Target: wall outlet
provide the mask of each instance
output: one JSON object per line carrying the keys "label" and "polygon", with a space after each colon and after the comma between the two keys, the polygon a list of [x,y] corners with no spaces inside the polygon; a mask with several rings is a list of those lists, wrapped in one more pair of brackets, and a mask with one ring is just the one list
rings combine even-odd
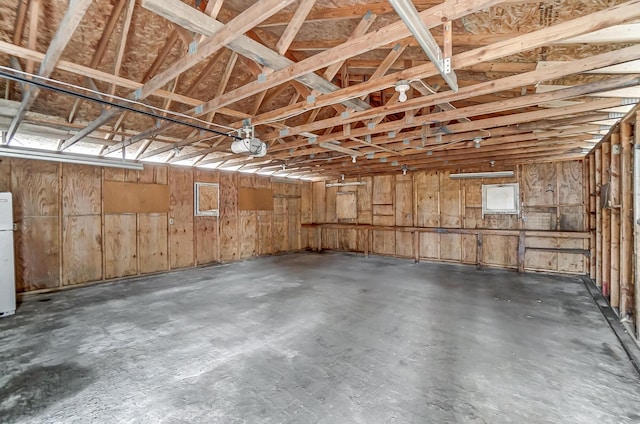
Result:
{"label": "wall outlet", "polygon": [[15,223],[13,225],[13,230],[16,231],[18,230],[18,225],[19,224]]}
{"label": "wall outlet", "polygon": [[174,224],[174,220],[175,219],[171,218],[169,220],[169,225],[173,225]]}

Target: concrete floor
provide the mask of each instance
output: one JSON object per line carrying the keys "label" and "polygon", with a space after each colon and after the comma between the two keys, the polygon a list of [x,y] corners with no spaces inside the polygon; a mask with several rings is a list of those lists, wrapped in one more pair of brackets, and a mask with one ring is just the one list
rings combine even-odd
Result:
{"label": "concrete floor", "polygon": [[257,259],[225,266],[193,270],[27,298],[15,317],[0,319],[0,423],[487,423],[640,423],[640,380],[615,337],[578,278],[563,278],[423,263],[389,258],[368,258],[338,254],[297,254]]}

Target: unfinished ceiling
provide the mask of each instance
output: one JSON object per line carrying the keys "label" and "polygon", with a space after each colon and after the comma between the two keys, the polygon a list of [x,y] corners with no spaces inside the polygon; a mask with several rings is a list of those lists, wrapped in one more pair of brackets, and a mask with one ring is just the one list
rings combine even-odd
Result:
{"label": "unfinished ceiling", "polygon": [[[460,0],[456,1],[250,0],[7,0],[0,3],[0,93],[0,125],[5,149],[25,147],[156,162],[265,173],[301,178],[329,178],[428,169],[481,169],[544,160],[567,160],[581,158],[640,97],[640,1],[530,1]],[[230,144],[248,122],[268,148],[266,156],[257,158],[231,152]],[[391,4],[413,4],[419,13],[420,28],[427,38],[434,38],[441,47],[424,49]],[[405,83],[407,101],[399,101],[398,83]],[[428,53],[440,55],[441,61],[429,61]]]}

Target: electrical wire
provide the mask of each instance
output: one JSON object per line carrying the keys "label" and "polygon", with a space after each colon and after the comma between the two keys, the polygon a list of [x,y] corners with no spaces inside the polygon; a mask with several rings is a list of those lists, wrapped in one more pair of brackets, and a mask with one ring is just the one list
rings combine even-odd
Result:
{"label": "electrical wire", "polygon": [[187,122],[181,121],[177,119],[138,109],[131,106],[93,97],[85,94],[75,92],[67,89],[36,81],[6,72],[8,70],[16,74],[22,74],[46,81],[77,89],[102,96],[120,100],[127,103],[139,105],[149,109],[159,111],[173,115],[197,121],[207,125],[215,125],[237,133],[238,129],[217,124],[201,120],[191,116],[166,110],[139,102],[112,95],[106,95],[100,92],[71,84],[15,70],[15,69],[0,66],[0,77],[18,82],[32,85],[87,100],[118,108],[152,117],[156,119],[168,121],[177,124],[200,130],[231,137],[237,139],[242,138],[231,133],[226,133]]}

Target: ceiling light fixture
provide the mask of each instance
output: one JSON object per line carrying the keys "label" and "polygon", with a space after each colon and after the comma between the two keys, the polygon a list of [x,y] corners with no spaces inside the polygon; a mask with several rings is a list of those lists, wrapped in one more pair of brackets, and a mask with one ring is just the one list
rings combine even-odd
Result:
{"label": "ceiling light fixture", "polygon": [[474,143],[474,147],[476,148],[480,148],[481,146],[482,137],[474,137],[473,141]]}
{"label": "ceiling light fixture", "polygon": [[406,164],[404,164],[403,166],[402,164],[401,171],[402,169],[402,174],[405,175],[407,174],[408,168]]}
{"label": "ceiling light fixture", "polygon": [[410,87],[410,86],[407,80],[401,80],[397,82],[395,86],[395,90],[399,93],[398,101],[402,103],[407,101],[407,91],[409,91]]}
{"label": "ceiling light fixture", "polygon": [[352,160],[351,161],[352,163],[356,163],[357,159],[356,156],[352,156]]}
{"label": "ceiling light fixture", "polygon": [[231,145],[231,151],[236,154],[247,154],[252,157],[264,157],[267,152],[267,148],[266,143],[255,137],[254,131],[254,127],[250,125],[246,125],[237,132],[241,138],[234,140]]}

